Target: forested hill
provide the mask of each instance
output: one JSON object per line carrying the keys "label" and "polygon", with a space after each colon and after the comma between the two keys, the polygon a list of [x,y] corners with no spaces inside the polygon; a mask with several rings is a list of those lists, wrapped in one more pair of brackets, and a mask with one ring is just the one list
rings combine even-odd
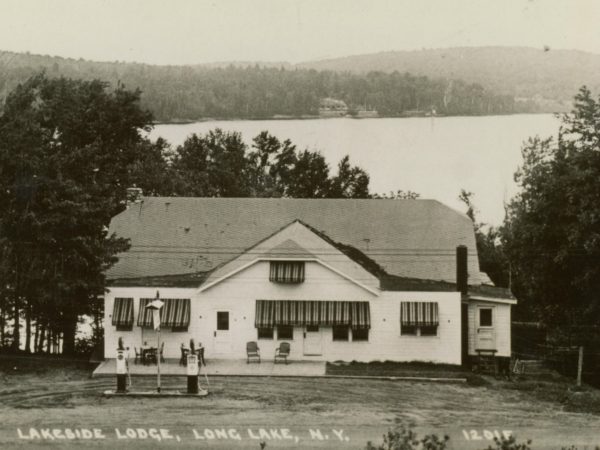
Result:
{"label": "forested hill", "polygon": [[140,88],[143,92],[142,98],[143,106],[151,110],[158,121],[189,121],[210,118],[256,118],[317,116],[324,98],[336,105],[346,104],[348,114],[358,114],[362,111],[376,111],[381,116],[417,115],[435,112],[442,115],[464,115],[505,114],[532,110],[532,105],[516,102],[511,95],[499,95],[476,84],[466,83],[455,77],[432,77],[416,76],[403,72],[386,73],[382,72],[356,73],[312,70],[282,65],[240,63],[187,66],[156,66],[144,64],[116,62],[93,62],[85,60],[7,52],[0,52],[0,106],[8,93],[18,84],[34,73],[44,69],[49,77],[62,76],[87,80],[97,78],[115,85],[120,82],[128,88]]}
{"label": "forested hill", "polygon": [[299,67],[321,70],[350,71],[354,73],[364,73],[374,70],[386,72],[405,71],[418,75],[461,79],[469,83],[478,83],[496,93],[514,96],[523,102],[527,99],[536,104],[536,108],[549,112],[555,110],[571,110],[570,100],[584,83],[594,92],[600,91],[600,55],[574,50],[557,50],[545,47],[538,49],[522,47],[467,47],[465,48],[429,49],[414,51],[395,51],[345,57],[299,64]]}

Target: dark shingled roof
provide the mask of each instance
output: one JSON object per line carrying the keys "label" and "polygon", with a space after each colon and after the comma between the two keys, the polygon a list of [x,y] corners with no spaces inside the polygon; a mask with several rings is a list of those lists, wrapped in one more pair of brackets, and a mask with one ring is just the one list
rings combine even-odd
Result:
{"label": "dark shingled roof", "polygon": [[108,286],[131,287],[141,286],[150,287],[198,287],[208,278],[211,272],[199,272],[195,273],[160,276],[152,276],[129,278],[116,278],[108,280]]}
{"label": "dark shingled roof", "polygon": [[134,204],[111,220],[110,231],[131,240],[131,247],[107,273],[108,279],[152,279],[169,275],[205,273],[232,259],[295,220],[299,220],[327,237],[350,256],[354,254],[365,256],[390,275],[400,277],[451,282],[455,281],[455,250],[457,245],[466,245],[469,250],[468,270],[471,284],[479,284],[483,279],[480,275],[472,222],[468,217],[434,200],[336,199],[202,198],[162,197],[144,197],[140,203]]}
{"label": "dark shingled roof", "polygon": [[445,281],[440,281],[421,279],[402,277],[390,275],[384,275],[380,277],[380,288],[385,291],[425,291],[448,292],[457,292],[456,284]]}
{"label": "dark shingled roof", "polygon": [[495,286],[487,285],[483,285],[469,286],[469,295],[474,298],[481,297],[486,298],[515,299],[510,289]]}
{"label": "dark shingled roof", "polygon": [[[389,275],[384,275],[380,277],[380,286],[383,291],[425,291],[448,292],[457,292],[457,287],[456,283],[441,281],[417,279],[401,277]],[[482,298],[492,299],[515,300],[510,290],[505,288],[488,285],[470,285],[468,289],[468,294],[462,296],[463,300]]]}

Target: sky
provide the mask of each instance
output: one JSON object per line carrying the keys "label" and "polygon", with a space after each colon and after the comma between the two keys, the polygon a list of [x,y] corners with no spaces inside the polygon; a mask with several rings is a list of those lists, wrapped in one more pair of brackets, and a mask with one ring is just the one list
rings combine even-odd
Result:
{"label": "sky", "polygon": [[549,46],[554,49],[577,49],[600,54],[600,0],[289,0],[16,0],[0,0],[0,50],[15,51],[105,61],[132,61],[156,64],[190,64],[223,61],[278,61],[297,62],[384,51],[463,46],[525,46],[539,48]]}

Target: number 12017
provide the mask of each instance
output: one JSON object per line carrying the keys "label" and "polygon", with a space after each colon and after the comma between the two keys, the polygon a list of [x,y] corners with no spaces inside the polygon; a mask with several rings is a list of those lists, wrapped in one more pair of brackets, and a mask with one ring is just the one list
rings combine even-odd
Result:
{"label": "number 12017", "polygon": [[473,429],[467,430],[463,429],[462,431],[464,438],[468,441],[491,440],[495,438],[500,439],[503,437],[507,439],[512,435],[512,431],[508,430],[499,431],[497,430],[489,430],[485,429],[480,431]]}

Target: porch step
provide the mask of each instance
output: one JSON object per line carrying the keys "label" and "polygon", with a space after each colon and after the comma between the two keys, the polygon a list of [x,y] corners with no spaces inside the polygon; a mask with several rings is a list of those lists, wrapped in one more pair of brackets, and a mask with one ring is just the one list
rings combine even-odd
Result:
{"label": "porch step", "polygon": [[[200,376],[242,376],[311,376],[325,376],[325,361],[288,361],[288,364],[274,364],[272,360],[263,360],[261,364],[247,364],[246,359],[232,360],[223,360],[211,359],[206,361],[207,365],[200,368]],[[165,363],[161,363],[161,376],[186,376],[188,370],[179,364],[176,359],[167,359]],[[114,377],[116,372],[116,364],[114,359],[107,359],[94,370],[93,377]],[[129,364],[129,371],[132,376],[157,376],[157,365]]]}
{"label": "porch step", "polygon": [[478,368],[479,372],[484,373],[491,374],[495,374],[497,370],[496,366],[496,362],[493,356],[488,358],[480,358],[478,361]]}
{"label": "porch step", "polygon": [[478,354],[475,361],[476,368],[479,373],[491,374],[496,375],[498,371],[498,360],[495,355],[497,350],[477,350]]}

